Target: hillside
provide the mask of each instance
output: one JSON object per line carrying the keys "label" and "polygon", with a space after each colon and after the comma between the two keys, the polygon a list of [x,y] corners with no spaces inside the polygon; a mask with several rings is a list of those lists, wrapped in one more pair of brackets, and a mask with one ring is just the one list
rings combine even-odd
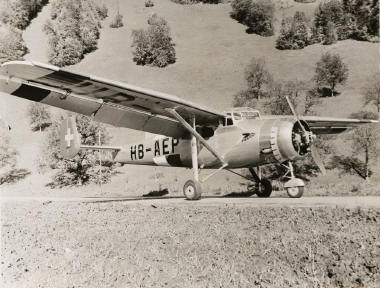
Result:
{"label": "hillside", "polygon": [[[349,79],[343,88],[338,87],[342,93],[338,97],[324,99],[318,110],[320,115],[343,117],[362,109],[362,97],[360,91],[366,78],[378,69],[378,44],[348,40],[330,46],[312,45],[302,50],[288,51],[278,51],[274,44],[276,37],[264,37],[245,33],[246,28],[229,17],[230,4],[208,5],[179,5],[167,0],[154,1],[156,6],[147,9],[141,0],[120,1],[120,12],[124,17],[124,27],[117,29],[109,29],[109,24],[115,14],[115,1],[107,1],[109,16],[103,23],[97,50],[89,54],[78,64],[66,68],[74,71],[91,74],[140,86],[176,95],[185,99],[219,110],[223,110],[231,106],[232,96],[245,87],[244,70],[251,57],[264,58],[271,72],[276,79],[291,79],[308,80],[313,77],[315,64],[324,51],[333,51],[339,53],[347,64],[350,70]],[[41,193],[32,191],[30,187],[50,193],[49,189],[44,187],[48,180],[48,175],[42,176],[37,174],[35,164],[44,135],[30,130],[26,110],[28,102],[1,94],[1,112],[12,125],[11,135],[13,143],[20,153],[19,166],[29,168],[34,174],[17,185],[7,186],[2,189],[9,193],[28,190],[28,193]],[[170,27],[177,54],[177,62],[163,69],[136,65],[132,60],[131,45],[131,30],[147,27],[147,19],[153,12],[166,19]],[[102,190],[111,193],[146,192],[158,186],[154,181],[154,171],[164,171],[166,183],[172,183],[175,189],[180,190],[183,182],[190,174],[168,168],[164,169],[145,167],[125,167],[120,169],[123,174],[118,175],[111,185],[106,185]],[[46,63],[46,45],[47,39],[41,29],[49,14],[50,3],[42,11],[32,22],[23,34],[30,52],[25,58]],[[226,179],[226,174],[221,174],[208,184],[216,190],[230,191],[238,190],[240,180],[233,175]],[[292,14],[297,10],[304,10],[308,16],[313,14],[316,3],[304,4],[291,2],[288,8],[279,8],[277,12],[277,26],[281,21],[281,17]],[[145,135],[125,129],[112,128],[113,144],[118,145],[128,142],[133,142]],[[141,186],[142,177],[134,177],[143,173],[147,175],[148,181]],[[94,187],[83,188],[88,193],[93,193]],[[174,184],[172,178],[178,179]]]}

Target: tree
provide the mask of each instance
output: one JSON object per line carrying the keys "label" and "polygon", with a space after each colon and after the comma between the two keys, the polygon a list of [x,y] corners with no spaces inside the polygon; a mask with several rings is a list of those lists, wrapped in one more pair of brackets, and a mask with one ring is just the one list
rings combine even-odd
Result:
{"label": "tree", "polygon": [[304,13],[297,11],[293,17],[287,17],[283,19],[281,25],[280,34],[276,41],[276,48],[281,49],[301,49],[310,44],[311,31],[308,25],[306,17]]}
{"label": "tree", "polygon": [[105,7],[101,7],[95,4],[94,0],[81,1],[71,0],[64,1],[56,0],[52,0],[51,5],[50,18],[43,27],[44,32],[48,35],[49,51],[48,49],[49,62],[60,67],[75,64],[79,62],[83,59],[85,53],[89,53],[97,48],[97,42],[100,34],[99,30],[101,26],[101,21],[106,15]]}
{"label": "tree", "polygon": [[22,60],[24,55],[27,53],[27,48],[22,38],[22,32],[19,30],[8,25],[0,24],[0,64],[9,61],[18,60]]}
{"label": "tree", "polygon": [[[379,128],[375,125],[368,124],[366,125],[362,125],[349,133],[347,137],[347,141],[351,141],[351,145],[353,153],[349,156],[337,155],[332,158],[332,167],[337,167],[347,173],[353,173],[358,175],[367,181],[372,174],[370,167],[372,163],[376,163],[378,156],[379,156],[377,143],[379,139]],[[379,115],[369,112],[361,112],[350,115],[354,118],[373,119],[377,119]]]}
{"label": "tree", "polygon": [[331,96],[333,96],[337,84],[344,84],[348,77],[348,69],[346,64],[342,60],[339,54],[335,54],[327,52],[322,55],[320,60],[317,62],[316,67],[314,79],[316,82],[318,87],[321,87],[323,85],[328,85],[331,91]]}
{"label": "tree", "polygon": [[40,132],[44,129],[48,127],[52,124],[51,116],[50,112],[47,107],[43,104],[36,102],[31,102],[28,108],[28,114],[30,118],[30,121],[32,128],[33,131],[39,130]]}
{"label": "tree", "polygon": [[365,97],[365,104],[372,104],[376,105],[377,111],[379,114],[380,112],[380,73],[378,72],[377,72],[367,81],[367,85],[363,88],[363,90]]}
{"label": "tree", "polygon": [[254,97],[255,95],[258,101],[260,98],[266,94],[265,88],[268,88],[273,79],[272,75],[269,72],[266,67],[265,60],[263,59],[252,58],[250,62],[245,71],[245,76],[248,86],[248,90],[253,93]]}
{"label": "tree", "polygon": [[175,46],[170,35],[170,29],[166,21],[166,20],[154,14],[148,19],[149,26],[147,30],[133,30],[132,33],[133,40],[132,47],[134,47],[133,54],[133,61],[140,65],[149,65],[159,67],[164,67],[175,62],[176,58],[175,57],[176,55],[174,47]]}
{"label": "tree", "polygon": [[17,160],[17,151],[12,147],[10,142],[10,138],[8,134],[8,128],[5,124],[0,121],[0,136],[1,134],[0,141],[0,185],[7,183],[12,183],[22,179],[31,173],[25,169],[16,168]]}
{"label": "tree", "polygon": [[110,27],[113,28],[119,28],[124,26],[123,21],[123,15],[122,15],[119,13],[118,12],[115,16],[114,20],[111,22]]}
{"label": "tree", "polygon": [[[50,184],[51,187],[59,187],[84,185],[90,183],[95,183],[99,181],[99,161],[98,152],[86,150],[82,150],[72,159],[68,160],[63,158],[60,152],[59,143],[60,143],[59,134],[60,122],[55,120],[48,131],[47,138],[42,148],[43,153],[39,165],[41,169],[48,167],[56,171]],[[106,144],[109,139],[105,126],[91,120],[91,118],[83,115],[76,115],[76,121],[83,145],[99,145],[98,139],[99,131],[101,135],[100,144]],[[115,166],[111,160],[102,160],[101,181],[104,183],[108,182],[113,174],[115,174],[114,170]]]}
{"label": "tree", "polygon": [[235,0],[231,3],[232,11],[229,15],[234,19],[248,27],[247,32],[254,33],[263,36],[269,36],[273,35],[274,31],[273,23],[274,19],[274,12],[275,8],[273,3],[271,1],[261,0],[257,0],[253,1],[249,0]]}

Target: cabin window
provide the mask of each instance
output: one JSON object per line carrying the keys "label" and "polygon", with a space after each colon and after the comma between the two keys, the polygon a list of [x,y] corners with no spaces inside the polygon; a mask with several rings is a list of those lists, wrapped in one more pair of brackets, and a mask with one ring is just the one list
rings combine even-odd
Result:
{"label": "cabin window", "polygon": [[234,112],[233,114],[234,118],[234,119],[238,121],[242,119],[242,115],[239,113]]}
{"label": "cabin window", "polygon": [[231,116],[227,116],[225,119],[225,125],[223,126],[229,126],[233,125],[233,120]]}

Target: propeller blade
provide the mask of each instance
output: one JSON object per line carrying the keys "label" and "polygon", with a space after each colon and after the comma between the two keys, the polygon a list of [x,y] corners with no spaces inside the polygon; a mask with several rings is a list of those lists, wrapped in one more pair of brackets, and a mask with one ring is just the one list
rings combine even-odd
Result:
{"label": "propeller blade", "polygon": [[323,176],[324,175],[326,174],[326,170],[321,157],[317,149],[314,145],[311,145],[311,154],[314,161],[320,170]]}
{"label": "propeller blade", "polygon": [[301,122],[295,109],[288,96],[286,96],[286,99],[290,108],[292,112],[292,113],[299,124],[303,132],[306,134],[307,132],[305,128]]}

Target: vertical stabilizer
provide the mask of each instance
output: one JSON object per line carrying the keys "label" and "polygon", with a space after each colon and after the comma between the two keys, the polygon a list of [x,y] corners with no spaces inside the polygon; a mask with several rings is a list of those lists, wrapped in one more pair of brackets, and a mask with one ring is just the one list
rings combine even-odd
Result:
{"label": "vertical stabilizer", "polygon": [[80,149],[81,144],[80,135],[77,130],[76,122],[74,117],[69,117],[62,122],[60,130],[60,144],[61,152],[64,158],[69,159],[75,157],[78,153]]}

